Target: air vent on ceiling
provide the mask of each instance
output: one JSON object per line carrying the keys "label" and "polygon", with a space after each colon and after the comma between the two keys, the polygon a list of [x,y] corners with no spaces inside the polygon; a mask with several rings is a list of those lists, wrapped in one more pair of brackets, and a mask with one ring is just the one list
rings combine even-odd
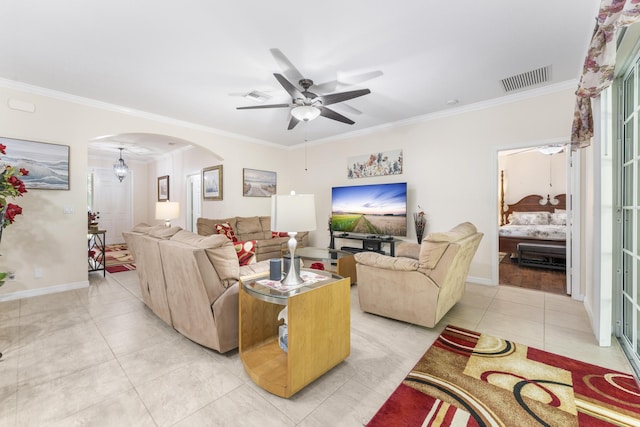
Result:
{"label": "air vent on ceiling", "polygon": [[542,83],[549,81],[551,66],[547,66],[536,69],[500,80],[505,92],[510,92],[533,86]]}
{"label": "air vent on ceiling", "polygon": [[244,95],[244,97],[253,101],[262,103],[271,98],[268,94],[255,90]]}

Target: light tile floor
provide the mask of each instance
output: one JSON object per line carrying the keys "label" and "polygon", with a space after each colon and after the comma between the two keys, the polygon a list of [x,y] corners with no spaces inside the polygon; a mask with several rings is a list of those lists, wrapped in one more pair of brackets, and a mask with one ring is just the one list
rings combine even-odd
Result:
{"label": "light tile floor", "polygon": [[608,348],[597,347],[582,304],[567,297],[519,288],[485,286],[468,284],[465,296],[433,330],[360,312],[357,300],[357,286],[352,286],[352,351],[348,359],[288,400],[271,395],[253,384],[244,372],[237,350],[222,355],[188,341],[153,315],[140,300],[136,272],[121,272],[104,278],[99,274],[90,274],[90,288],[50,295],[0,303],[0,350],[5,353],[0,362],[0,426],[257,426],[361,426],[369,420],[448,323],[495,335],[585,361],[627,372],[631,370],[617,343]]}

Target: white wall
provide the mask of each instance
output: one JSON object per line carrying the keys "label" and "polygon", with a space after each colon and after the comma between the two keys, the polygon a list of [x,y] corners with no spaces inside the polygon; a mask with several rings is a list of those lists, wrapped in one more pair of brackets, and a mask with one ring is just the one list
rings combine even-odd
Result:
{"label": "white wall", "polygon": [[[70,145],[70,191],[30,190],[19,202],[25,213],[3,233],[0,249],[0,269],[16,271],[16,280],[8,282],[0,289],[0,300],[15,298],[88,285],[86,226],[86,179],[88,171],[87,142],[97,137],[132,132],[156,133],[184,139],[209,150],[224,161],[226,182],[233,188],[241,185],[241,168],[262,165],[266,168],[273,168],[282,161],[282,149],[266,145],[260,145],[217,133],[202,127],[184,125],[173,120],[161,120],[149,115],[125,112],[110,106],[36,88],[2,82],[6,87],[0,87],[0,115],[1,135],[6,137]],[[149,168],[146,181],[136,180],[143,188],[135,187],[136,197],[144,197],[148,202],[134,210],[134,222],[149,221],[153,216],[152,207],[156,197],[156,177],[164,174],[162,170],[153,171]],[[248,214],[259,211],[265,213],[269,212],[268,202],[259,204],[252,200],[244,200],[231,190],[227,202],[219,208],[223,214]],[[35,104],[35,113],[12,110],[8,106],[9,98]],[[36,268],[43,273],[41,278],[34,278]],[[63,214],[65,207],[74,209],[72,214]],[[215,210],[205,206],[205,213]]]}
{"label": "white wall", "polygon": [[[25,210],[25,216],[5,231],[1,248],[0,268],[10,266],[18,271],[18,279],[0,288],[0,296],[35,290],[42,290],[57,285],[86,284],[86,210],[87,141],[99,136],[131,132],[148,132],[169,135],[184,139],[211,151],[214,157],[197,162],[188,151],[166,158],[147,168],[147,179],[139,193],[147,198],[146,207],[135,210],[135,221],[152,220],[158,175],[171,175],[171,199],[184,202],[185,176],[202,167],[223,163],[223,200],[203,202],[203,217],[266,215],[270,210],[269,198],[242,197],[242,168],[251,168],[275,171],[278,177],[278,194],[286,193],[293,189],[300,193],[313,192],[316,196],[318,227],[311,237],[312,245],[328,245],[327,219],[330,213],[331,186],[407,181],[409,216],[421,205],[427,214],[427,232],[445,230],[463,221],[472,221],[485,235],[470,271],[471,279],[480,283],[495,284],[497,278],[493,267],[497,250],[497,234],[496,230],[498,173],[497,150],[550,139],[568,138],[573,114],[574,97],[572,88],[526,99],[510,98],[511,102],[452,110],[451,114],[417,120],[413,123],[391,126],[344,139],[287,150],[264,144],[257,144],[217,134],[202,128],[182,126],[174,121],[155,121],[147,116],[128,114],[7,88],[0,88],[0,114],[3,136],[71,145],[71,191],[32,191],[21,202]],[[404,150],[404,174],[390,177],[347,179],[347,157],[399,148]],[[9,97],[36,104],[35,114],[11,110],[6,107]],[[33,266],[44,268],[43,279],[33,279]],[[76,209],[73,215],[63,215],[63,207],[69,205]],[[410,222],[407,240],[415,241],[415,232]]]}
{"label": "white wall", "polygon": [[[308,170],[304,169],[305,150],[301,147],[292,153],[291,180],[284,183],[299,192],[311,192],[316,194],[318,230],[311,234],[312,244],[321,246],[328,245],[329,237],[326,225],[330,211],[331,186],[404,181],[408,183],[408,216],[416,211],[418,203],[425,211],[427,218],[427,232],[447,230],[463,221],[472,221],[485,235],[470,269],[470,280],[487,284],[498,284],[496,270],[498,201],[497,197],[498,179],[497,150],[520,147],[526,144],[558,139],[569,140],[575,98],[572,89],[481,109],[386,129],[373,133],[324,144],[308,146],[307,160]],[[387,177],[347,179],[347,157],[393,149],[404,149],[404,174]],[[415,230],[410,220],[408,241],[415,241]]]}
{"label": "white wall", "polygon": [[566,156],[565,152],[549,155],[544,154],[535,149],[523,152],[509,153],[501,152],[499,159],[499,170],[504,172],[504,195],[505,205],[517,202],[526,196],[532,194],[546,196],[553,196],[566,193]]}

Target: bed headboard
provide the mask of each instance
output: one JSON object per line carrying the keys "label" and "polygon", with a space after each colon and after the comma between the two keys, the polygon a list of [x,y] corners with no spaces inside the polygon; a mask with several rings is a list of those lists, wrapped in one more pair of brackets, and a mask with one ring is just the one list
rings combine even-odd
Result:
{"label": "bed headboard", "polygon": [[548,194],[546,197],[538,195],[529,195],[524,197],[516,203],[507,205],[506,208],[503,203],[502,210],[501,225],[507,224],[509,215],[513,212],[538,212],[540,211],[553,212],[557,209],[566,209],[566,194],[555,195],[552,199]]}

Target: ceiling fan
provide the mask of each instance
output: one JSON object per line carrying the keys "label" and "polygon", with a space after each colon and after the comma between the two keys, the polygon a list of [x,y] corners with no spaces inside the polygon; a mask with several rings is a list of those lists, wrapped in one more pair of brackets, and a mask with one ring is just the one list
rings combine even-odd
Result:
{"label": "ceiling fan", "polygon": [[[303,77],[278,49],[270,49],[277,62],[284,66],[288,73],[295,77],[299,77],[298,82],[299,88],[283,75],[275,72],[274,76],[291,97],[290,103],[272,104],[242,107],[236,107],[240,110],[274,108],[291,108],[291,118],[287,129],[292,130],[300,121],[310,121],[320,116],[351,125],[355,122],[327,106],[372,93],[369,89],[362,89],[321,95],[310,91],[312,87],[319,89],[328,85],[324,84],[315,86],[312,80]],[[335,87],[335,83],[330,86]],[[374,77],[380,74],[375,74]]]}

